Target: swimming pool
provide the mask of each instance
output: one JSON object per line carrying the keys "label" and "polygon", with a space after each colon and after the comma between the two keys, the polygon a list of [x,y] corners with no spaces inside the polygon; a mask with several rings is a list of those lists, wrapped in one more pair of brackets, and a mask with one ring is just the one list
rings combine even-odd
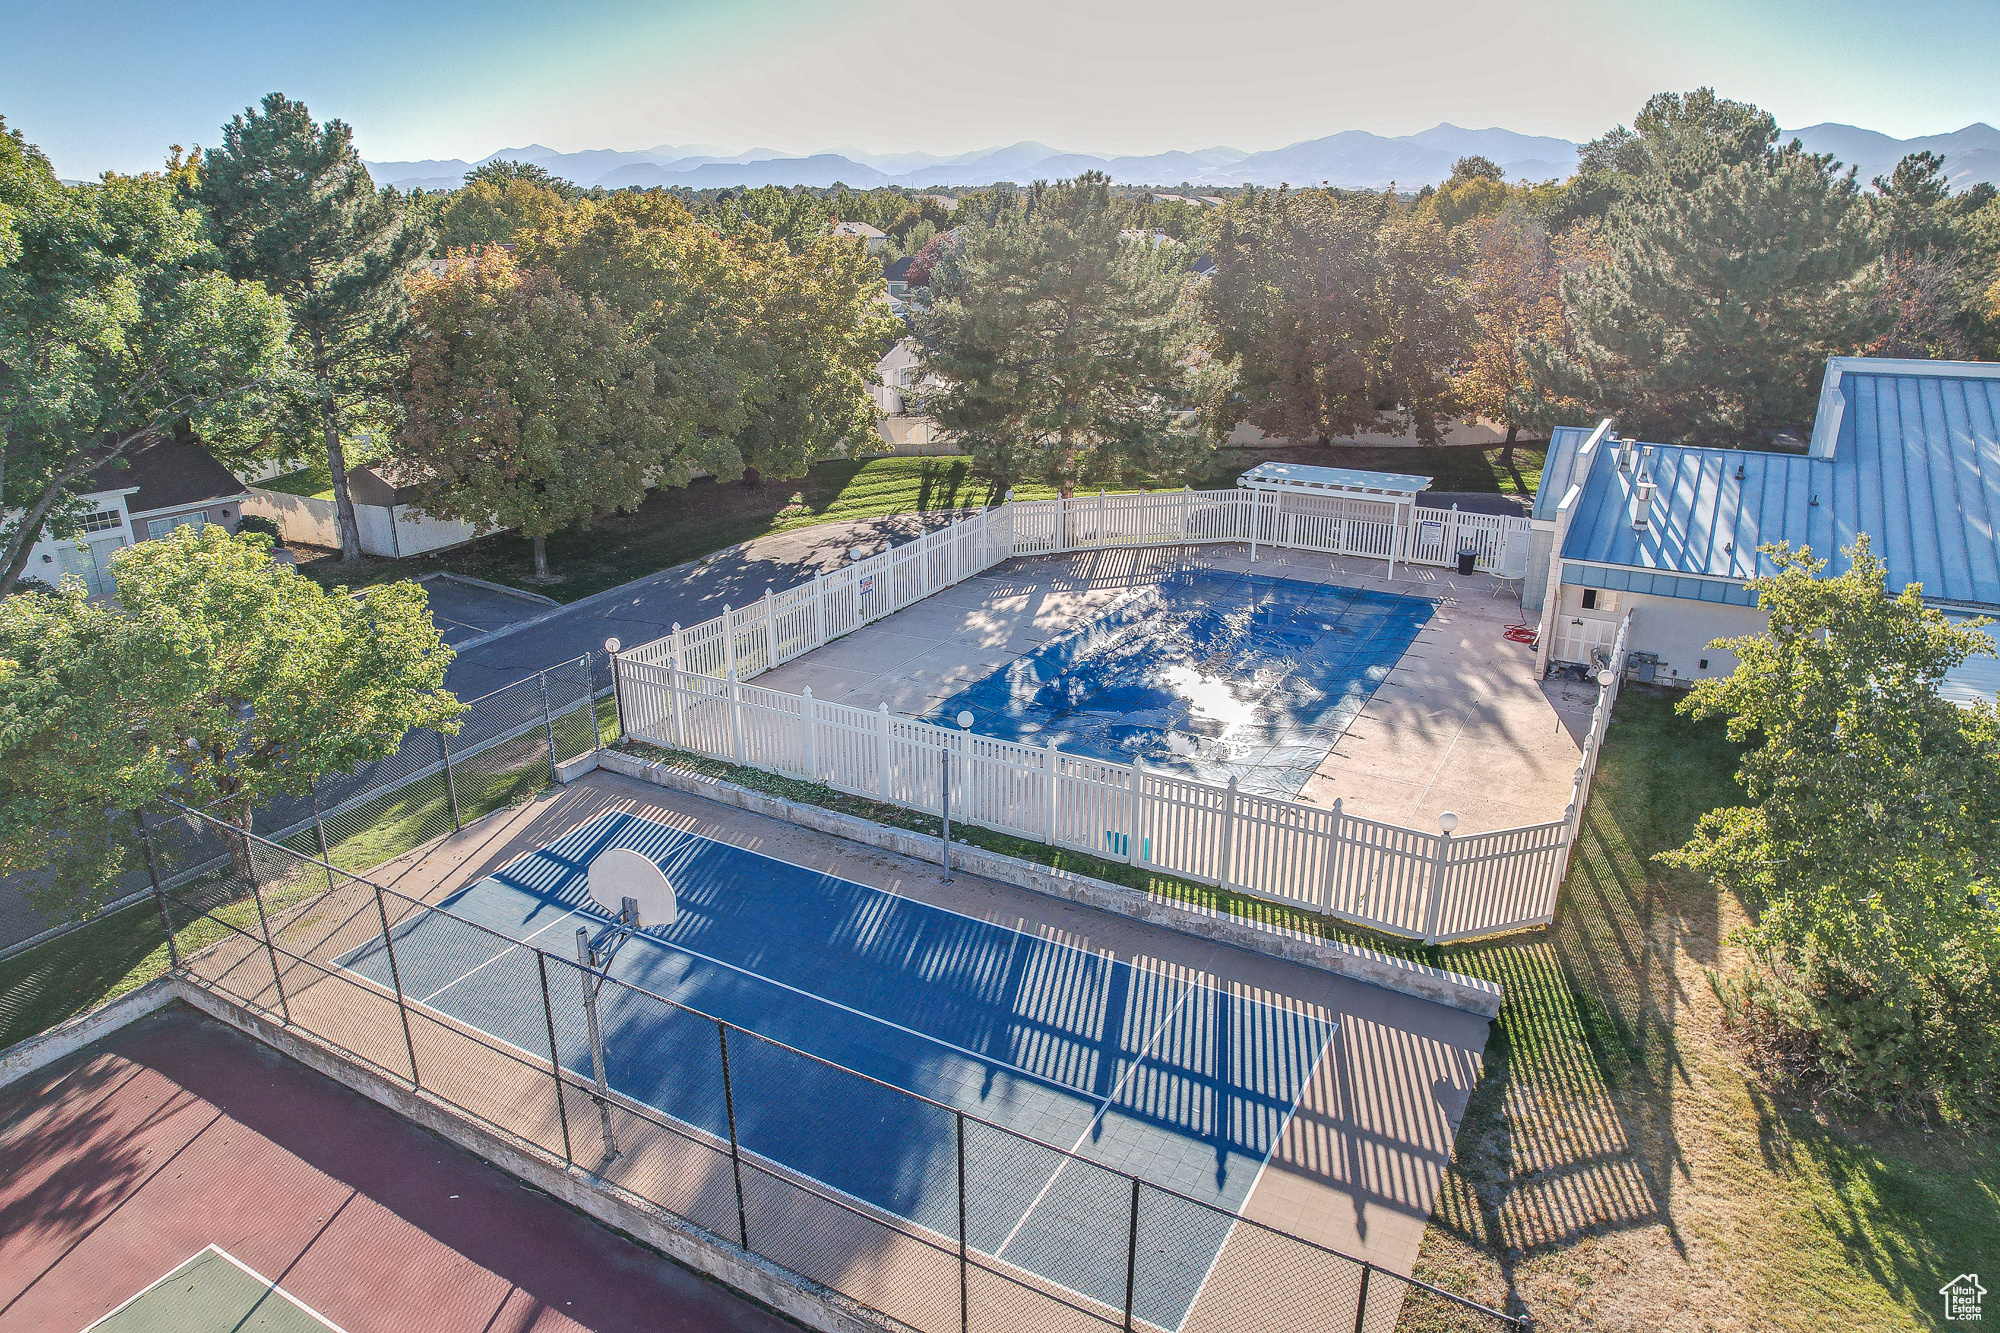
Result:
{"label": "swimming pool", "polygon": [[1433,599],[1220,570],[1185,570],[1135,593],[1098,618],[1043,645],[937,704],[924,717],[941,725],[970,710],[977,734],[1034,744],[1053,740],[1066,751],[1119,762],[1141,760],[1153,767],[1219,783],[1236,777],[1242,790],[1295,797],[1437,610]]}

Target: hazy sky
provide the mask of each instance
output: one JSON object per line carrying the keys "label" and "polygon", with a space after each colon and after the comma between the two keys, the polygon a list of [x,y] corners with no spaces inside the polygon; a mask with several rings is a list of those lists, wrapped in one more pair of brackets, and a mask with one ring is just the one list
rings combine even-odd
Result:
{"label": "hazy sky", "polygon": [[45,149],[66,178],[157,167],[169,142],[213,144],[221,122],[273,89],[305,100],[319,117],[347,119],[368,159],[476,158],[533,141],[564,150],[696,143],[802,152],[846,145],[949,153],[1032,138],[1071,151],[1147,152],[1228,144],[1254,152],[1351,128],[1401,135],[1444,121],[1584,139],[1629,118],[1650,92],[1707,85],[1770,109],[1787,129],[1832,119],[1907,137],[2000,120],[2000,0],[1230,0],[929,0],[888,4],[854,0],[576,0],[568,5],[511,0],[357,0],[339,5],[233,0],[4,0],[0,114]]}

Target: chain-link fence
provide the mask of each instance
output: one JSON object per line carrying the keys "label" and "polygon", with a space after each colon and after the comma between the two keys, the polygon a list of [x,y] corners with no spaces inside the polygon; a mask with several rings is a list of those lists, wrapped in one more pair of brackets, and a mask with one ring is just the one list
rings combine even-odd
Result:
{"label": "chain-link fence", "polygon": [[[187,810],[150,834],[180,974],[238,1005],[338,1048],[391,1080],[423,1091],[583,1172],[926,1333],[970,1333],[971,1329],[1330,1330],[1383,1333],[1399,1327],[1482,1330],[1526,1328],[1519,1320],[862,1074],[366,880],[341,865]],[[462,780],[504,789],[512,758],[499,758]],[[504,725],[483,753],[508,755]]]}
{"label": "chain-link fence", "polygon": [[[469,703],[455,736],[424,728],[411,731],[393,755],[320,780],[309,794],[279,799],[250,814],[249,830],[272,842],[350,870],[373,868],[497,809],[522,802],[550,785],[557,767],[617,738],[610,666],[602,655],[588,655],[560,664]],[[30,902],[25,883],[0,883],[0,959],[122,910],[142,907],[151,890],[135,821],[127,871],[109,902],[86,921],[52,921]],[[174,888],[174,875],[204,874],[227,850],[216,835],[175,822],[156,829],[152,838],[180,869],[170,871],[163,887]],[[228,812],[212,807],[225,825],[237,822]]]}

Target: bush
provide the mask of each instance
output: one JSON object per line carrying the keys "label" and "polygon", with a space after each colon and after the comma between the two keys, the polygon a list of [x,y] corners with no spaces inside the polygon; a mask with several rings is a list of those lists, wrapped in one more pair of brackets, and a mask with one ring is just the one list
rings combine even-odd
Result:
{"label": "bush", "polygon": [[1851,1110],[1955,1120],[1992,1116],[2000,1107],[2000,980],[1983,957],[1969,950],[1928,976],[1882,970],[1864,973],[1823,955],[1811,955],[1801,967],[1787,966],[1759,950],[1739,976],[1715,984],[1732,1026],[1745,1036],[1759,1064],[1778,1081],[1821,1094]]}
{"label": "bush", "polygon": [[268,517],[257,515],[246,515],[239,519],[236,529],[237,533],[262,533],[271,537],[274,549],[282,548],[284,544],[280,528],[276,521]]}

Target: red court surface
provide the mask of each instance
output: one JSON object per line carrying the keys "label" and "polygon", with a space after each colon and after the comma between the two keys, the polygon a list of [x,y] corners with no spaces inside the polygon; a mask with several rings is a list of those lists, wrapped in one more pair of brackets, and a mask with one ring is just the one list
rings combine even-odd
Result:
{"label": "red court surface", "polygon": [[0,1330],[80,1331],[213,1243],[350,1333],[402,1330],[659,1330],[692,1333],[795,1333],[798,1327],[590,1221],[379,1106],[178,1003],[0,1093]]}

